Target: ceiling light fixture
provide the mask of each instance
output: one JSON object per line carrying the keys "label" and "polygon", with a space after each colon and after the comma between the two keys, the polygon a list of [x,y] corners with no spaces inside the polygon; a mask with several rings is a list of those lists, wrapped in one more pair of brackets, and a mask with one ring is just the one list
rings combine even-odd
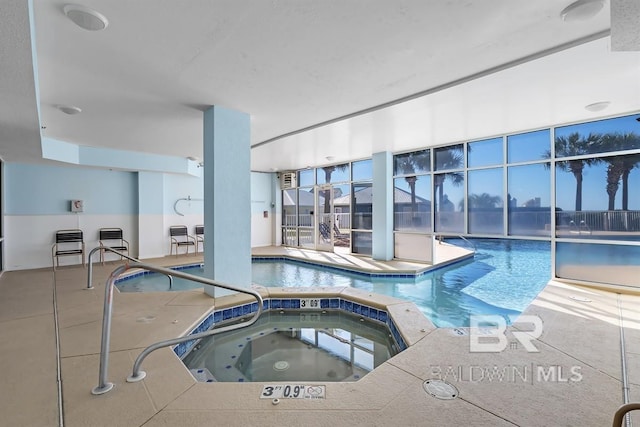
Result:
{"label": "ceiling light fixture", "polygon": [[602,102],[598,102],[590,104],[585,106],[585,109],[592,112],[596,112],[601,111],[605,109],[610,105],[610,101],[600,101]]}
{"label": "ceiling light fixture", "polygon": [[64,113],[70,115],[74,115],[80,113],[82,110],[78,107],[71,105],[58,105],[57,108]]}
{"label": "ceiling light fixture", "polygon": [[604,6],[604,0],[579,0],[572,3],[560,12],[561,19],[566,22],[581,21],[587,20],[593,17],[600,12]]}
{"label": "ceiling light fixture", "polygon": [[333,161],[335,157],[330,155],[331,156],[326,156],[326,160],[329,161]]}
{"label": "ceiling light fixture", "polygon": [[81,5],[68,4],[63,7],[64,14],[78,26],[86,30],[93,31],[97,31],[104,30],[108,25],[108,21],[106,17],[100,13],[96,11]]}

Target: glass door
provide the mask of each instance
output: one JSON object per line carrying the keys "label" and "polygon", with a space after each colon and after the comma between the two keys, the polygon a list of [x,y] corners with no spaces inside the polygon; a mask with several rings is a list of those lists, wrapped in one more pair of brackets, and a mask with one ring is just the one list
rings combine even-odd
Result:
{"label": "glass door", "polygon": [[316,231],[316,250],[327,251],[333,252],[334,248],[333,209],[333,190],[332,185],[322,185],[316,187],[316,222],[317,226]]}

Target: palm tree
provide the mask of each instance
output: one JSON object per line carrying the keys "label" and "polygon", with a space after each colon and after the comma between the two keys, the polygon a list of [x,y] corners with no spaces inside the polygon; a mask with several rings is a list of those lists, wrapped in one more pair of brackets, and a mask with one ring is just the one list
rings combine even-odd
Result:
{"label": "palm tree", "polygon": [[622,177],[622,210],[628,210],[628,180],[630,172],[635,168],[640,166],[640,154],[635,154],[633,155],[628,155],[624,157]]}
{"label": "palm tree", "polygon": [[415,175],[416,171],[430,170],[430,158],[426,149],[422,151],[414,152],[399,156],[396,156],[395,168],[397,174],[406,175],[405,180],[409,186],[411,195],[411,209],[412,217],[415,213],[416,209],[416,190],[415,192],[416,182],[419,178]]}
{"label": "palm tree", "polygon": [[619,187],[620,180],[622,176],[624,168],[622,164],[623,156],[615,156],[611,157],[604,157],[602,160],[608,163],[607,172],[607,179],[606,191],[608,195],[608,210],[611,211],[615,209],[615,197]]}
{"label": "palm tree", "polygon": [[[640,159],[640,155],[621,155],[619,156],[603,157],[602,161],[608,163],[607,174],[607,181],[606,190],[609,198],[608,203],[608,210],[614,210],[615,198],[621,179],[622,181],[622,210],[628,210],[628,178],[631,170],[638,166]],[[612,152],[640,148],[640,137],[632,132],[628,133],[615,133],[603,135],[599,143],[601,147],[600,151]]]}
{"label": "palm tree", "polygon": [[470,209],[484,209],[495,208],[499,206],[502,201],[501,197],[497,196],[493,196],[487,193],[483,193],[481,194],[472,194],[468,196],[468,203]]}
{"label": "palm tree", "polygon": [[[332,174],[336,169],[343,172],[348,169],[349,164],[342,164],[340,165],[336,165],[326,166],[321,169],[325,172],[325,183],[330,185],[331,181]],[[328,189],[324,191],[324,213],[326,214],[330,213],[331,197],[331,191],[332,190]]]}
{"label": "palm tree", "polygon": [[[438,152],[436,156],[437,166],[437,170],[442,170],[457,169],[462,167],[464,162],[463,145],[457,145],[459,146],[448,147],[444,150]],[[451,172],[434,175],[434,187],[437,194],[438,207],[441,206],[444,200],[444,183],[447,178],[452,182],[454,186],[461,186],[464,182],[464,174],[460,172]]]}
{"label": "palm tree", "polygon": [[[556,157],[570,157],[594,153],[594,146],[599,143],[601,136],[598,134],[589,134],[585,139],[577,132],[569,134],[567,137],[561,136],[555,138],[555,151]],[[592,165],[600,161],[596,158],[590,159],[580,159],[557,162],[556,167],[563,171],[572,173],[576,180],[575,212],[582,211],[582,193],[583,171],[584,167]],[[550,159],[550,150],[544,153],[543,158]]]}

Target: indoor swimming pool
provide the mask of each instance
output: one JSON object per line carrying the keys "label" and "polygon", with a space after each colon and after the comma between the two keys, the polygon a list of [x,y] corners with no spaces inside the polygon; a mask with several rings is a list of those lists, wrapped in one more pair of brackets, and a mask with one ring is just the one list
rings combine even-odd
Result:
{"label": "indoor swimming pool", "polygon": [[[388,277],[372,277],[368,275],[337,270],[289,260],[254,260],[252,267],[252,279],[254,283],[267,287],[303,287],[322,286],[351,287],[411,301],[438,327],[468,327],[470,315],[501,315],[508,319],[522,312],[545,286],[551,278],[550,243],[545,241],[499,239],[472,239],[476,251],[474,258],[446,267],[427,272],[414,278]],[[144,275],[117,283],[118,290],[125,292],[169,291],[169,282],[165,276]],[[199,288],[198,284],[175,279],[171,290],[181,290]],[[201,275],[203,269],[197,264],[184,272]],[[468,245],[454,240],[446,240],[453,244]]]}

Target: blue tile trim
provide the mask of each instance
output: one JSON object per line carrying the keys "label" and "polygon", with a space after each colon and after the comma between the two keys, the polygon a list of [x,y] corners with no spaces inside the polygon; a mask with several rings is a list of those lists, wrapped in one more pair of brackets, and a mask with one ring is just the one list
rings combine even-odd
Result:
{"label": "blue tile trim", "polygon": [[[340,310],[359,315],[366,318],[373,323],[384,325],[388,328],[400,352],[408,347],[394,322],[388,314],[386,310],[379,309],[345,299],[339,298],[320,298],[320,304],[321,308]],[[226,321],[245,316],[257,311],[258,303],[249,303],[213,311],[197,326],[188,335],[194,335],[210,329],[213,325],[222,321]],[[300,298],[278,298],[276,299],[265,299],[263,302],[264,311],[284,309],[300,309]],[[186,341],[173,347],[173,351],[178,357],[182,358],[187,355],[196,343],[196,340]]]}
{"label": "blue tile trim", "polygon": [[[115,280],[114,284],[116,284],[142,276],[148,275],[152,274],[157,275],[158,273],[146,270],[144,271],[138,272],[121,277]],[[196,268],[203,268],[202,262],[197,264],[192,264],[182,265],[169,268],[177,271],[182,270],[186,270]]]}

